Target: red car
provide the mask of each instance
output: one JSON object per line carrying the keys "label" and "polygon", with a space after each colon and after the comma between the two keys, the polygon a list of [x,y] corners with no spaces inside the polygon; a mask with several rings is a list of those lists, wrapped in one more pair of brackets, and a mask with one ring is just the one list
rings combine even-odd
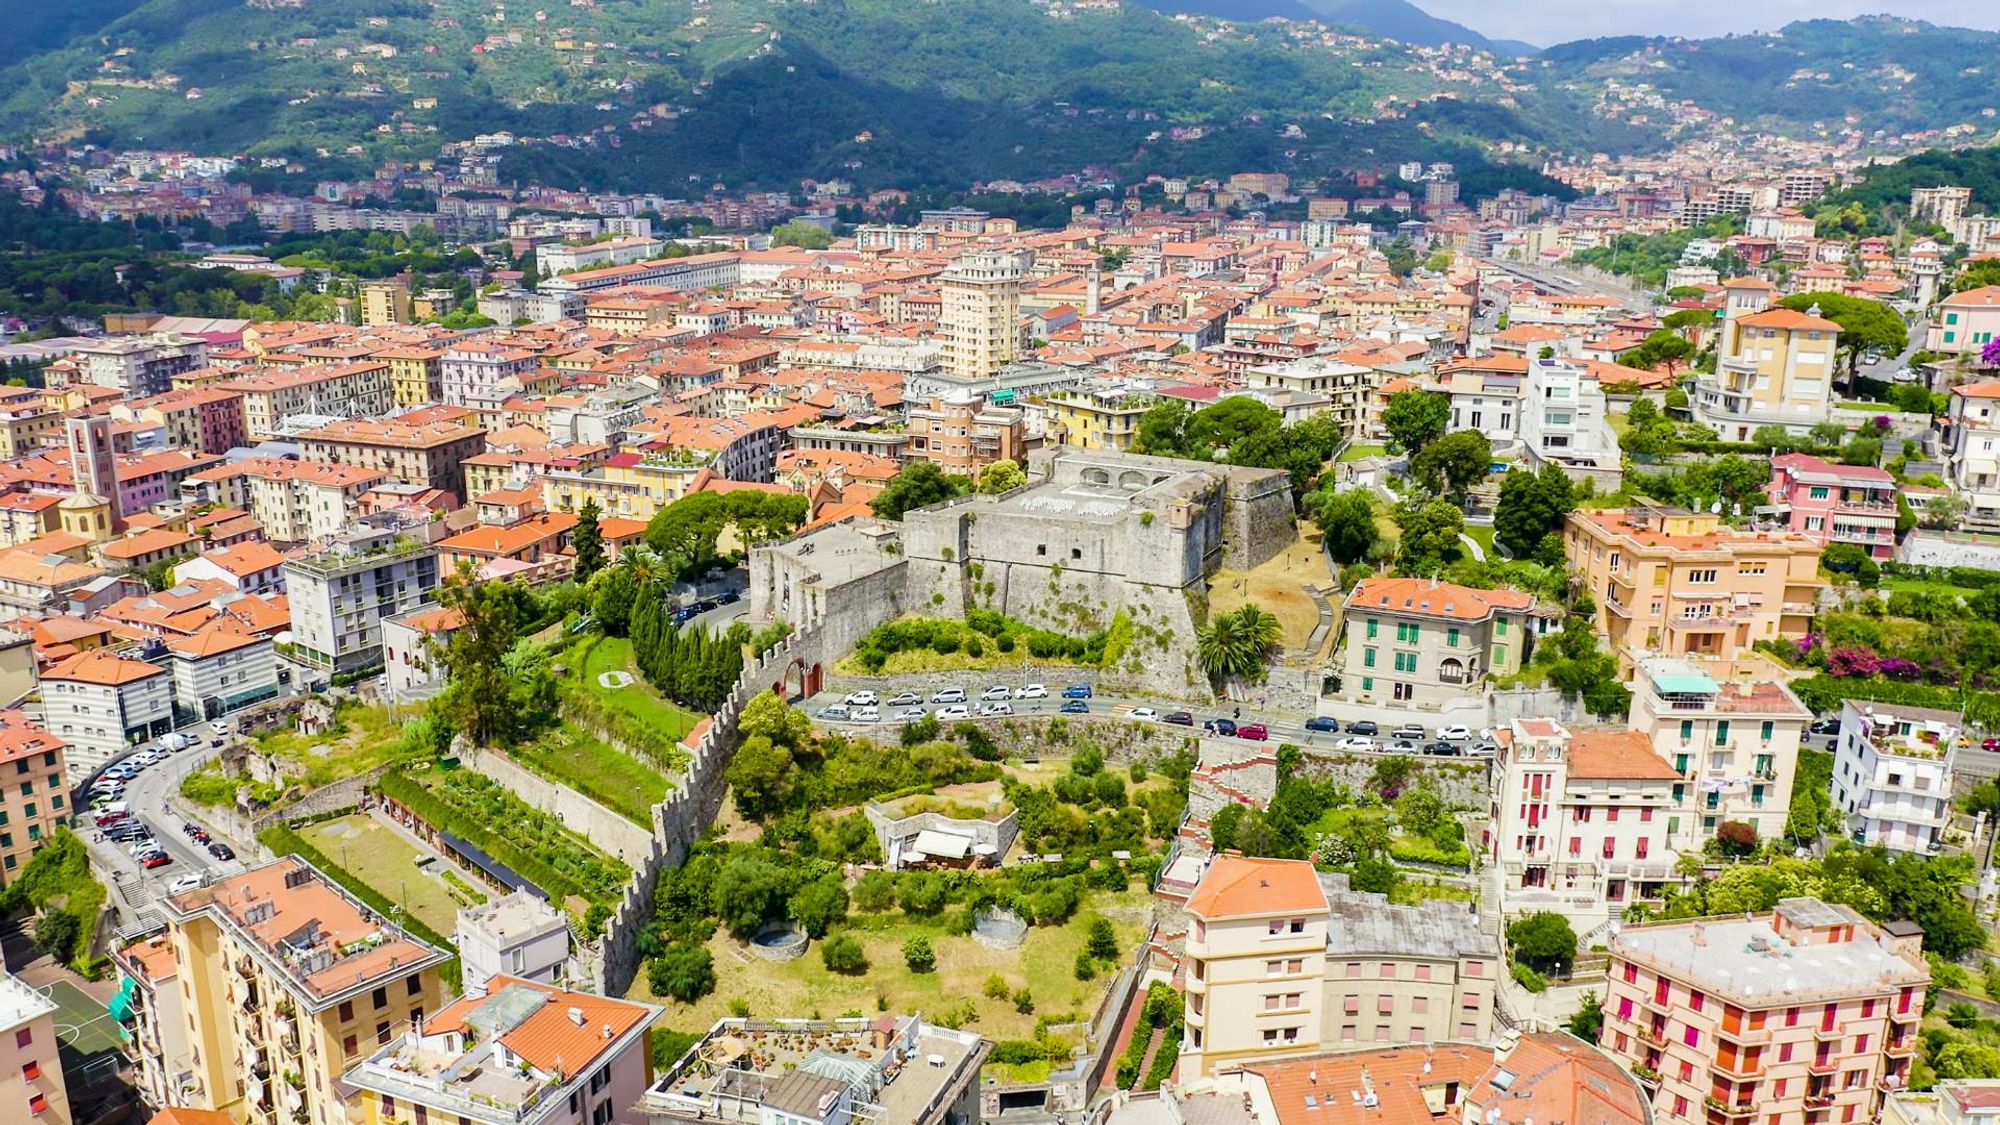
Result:
{"label": "red car", "polygon": [[96,826],[101,828],[109,827],[127,819],[130,814],[123,812],[99,814],[95,819]]}
{"label": "red car", "polygon": [[170,856],[164,853],[157,853],[147,857],[143,862],[143,866],[148,869],[158,868],[169,864],[173,861]]}
{"label": "red car", "polygon": [[1258,741],[1268,740],[1268,729],[1264,723],[1250,723],[1237,726],[1236,735],[1241,738]]}
{"label": "red car", "polygon": [[2000,737],[1988,737],[1981,742],[1981,749],[1988,751],[2000,751]]}

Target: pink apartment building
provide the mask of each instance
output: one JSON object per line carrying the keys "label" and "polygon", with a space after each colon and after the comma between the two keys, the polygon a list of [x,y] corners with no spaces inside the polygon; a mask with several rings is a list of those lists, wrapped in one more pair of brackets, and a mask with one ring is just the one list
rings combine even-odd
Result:
{"label": "pink apartment building", "polygon": [[1790,453],[1772,459],[1773,478],[1766,489],[1789,529],[1825,545],[1844,543],[1861,547],[1879,560],[1891,557],[1895,546],[1895,528],[1898,511],[1894,478],[1887,472],[1876,467],[1839,465],[1803,453]]}

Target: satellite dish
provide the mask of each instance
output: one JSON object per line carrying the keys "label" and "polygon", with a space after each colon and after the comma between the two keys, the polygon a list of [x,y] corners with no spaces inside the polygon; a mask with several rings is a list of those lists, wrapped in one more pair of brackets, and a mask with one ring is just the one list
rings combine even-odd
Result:
{"label": "satellite dish", "polygon": [[1719,499],[1711,505],[1709,510],[1711,514],[1720,514],[1724,507]]}

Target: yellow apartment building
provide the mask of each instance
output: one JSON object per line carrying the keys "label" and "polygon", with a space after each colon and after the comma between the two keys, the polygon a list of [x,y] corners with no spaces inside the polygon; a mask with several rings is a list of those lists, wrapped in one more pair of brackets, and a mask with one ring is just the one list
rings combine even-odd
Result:
{"label": "yellow apartment building", "polygon": [[1596,626],[1618,657],[1622,674],[1629,676],[1635,661],[1649,654],[1729,660],[1749,654],[1755,641],[1803,638],[1825,581],[1818,576],[1820,544],[1802,535],[1780,531],[1738,531],[1724,526],[1718,515],[1650,506],[1621,509],[1579,510],[1569,517],[1564,539],[1566,559],[1596,603]]}
{"label": "yellow apartment building", "polygon": [[1140,420],[1148,410],[1162,401],[1158,396],[1115,389],[1093,391],[1066,391],[1051,397],[1047,402],[1053,430],[1059,437],[1059,444],[1097,450],[1132,452]]}
{"label": "yellow apartment building", "polygon": [[1803,312],[1771,304],[1776,289],[1759,279],[1741,278],[1725,282],[1724,322],[1717,342],[1717,370],[1697,376],[1691,406],[1696,420],[1713,427],[1724,441],[1746,441],[1760,426],[1778,424],[1797,434],[1828,418],[1833,402],[1832,382],[1837,372],[1837,340],[1841,326],[1821,316],[1816,306]]}
{"label": "yellow apartment building", "polygon": [[389,349],[375,353],[373,359],[388,362],[391,391],[395,405],[401,407],[419,406],[442,402],[441,363],[444,350],[440,348],[408,347]]}
{"label": "yellow apartment building", "polygon": [[246,1125],[345,1125],[340,1081],[347,1070],[444,1005],[438,966],[450,955],[410,937],[297,856],[288,856],[211,885],[172,896],[162,902],[181,983],[193,1074],[181,1088],[182,1102],[195,1108],[222,1110]]}

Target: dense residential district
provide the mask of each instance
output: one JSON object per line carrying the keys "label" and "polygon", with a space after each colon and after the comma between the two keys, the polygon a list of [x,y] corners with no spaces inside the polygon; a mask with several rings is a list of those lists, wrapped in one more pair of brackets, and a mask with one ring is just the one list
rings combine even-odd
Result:
{"label": "dense residential district", "polygon": [[9,242],[0,420],[0,900],[0,1121],[185,1125],[971,1125],[1973,1124],[2000,1114],[2000,995],[1993,837],[2000,792],[2000,206],[1991,186],[1767,139],[1546,167],[1561,196],[1503,187],[1466,199],[1452,165],[1412,161],[1313,182],[1274,172],[1130,183],[1100,170],[938,202],[836,182],[688,199],[503,185],[485,145],[292,194],[251,188],[232,157],[55,146],[7,151],[0,214]]}

